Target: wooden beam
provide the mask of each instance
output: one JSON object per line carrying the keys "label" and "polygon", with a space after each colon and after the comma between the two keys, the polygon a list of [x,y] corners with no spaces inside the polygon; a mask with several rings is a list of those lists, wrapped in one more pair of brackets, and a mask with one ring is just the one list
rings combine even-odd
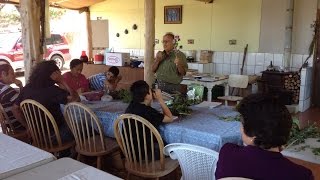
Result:
{"label": "wooden beam", "polygon": [[41,52],[42,48],[40,41],[41,37],[40,29],[41,5],[41,0],[20,0],[20,10],[22,30],[22,41],[24,46],[23,50],[24,56],[23,55],[24,60],[25,70],[25,78],[28,79],[30,75],[33,64],[42,60],[43,56]]}
{"label": "wooden beam", "polygon": [[154,78],[154,74],[152,71],[152,65],[154,61],[154,52],[155,32],[155,0],[145,0],[145,14],[144,12],[145,18],[145,46],[144,51],[145,49],[144,58],[144,80],[150,85],[150,87],[153,82]]}
{"label": "wooden beam", "polygon": [[92,57],[93,59],[93,50],[92,35],[92,28],[91,24],[90,11],[88,10],[89,11],[85,11],[86,15],[86,20],[87,34],[87,38],[88,48],[87,53],[88,51],[88,55],[89,61]]}

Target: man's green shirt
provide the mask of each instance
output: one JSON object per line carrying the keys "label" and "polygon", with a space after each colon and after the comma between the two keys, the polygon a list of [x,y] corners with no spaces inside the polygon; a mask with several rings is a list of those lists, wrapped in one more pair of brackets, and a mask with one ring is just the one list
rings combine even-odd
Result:
{"label": "man's green shirt", "polygon": [[175,51],[171,51],[164,60],[160,63],[158,68],[156,72],[156,78],[160,81],[175,84],[180,84],[183,78],[183,75],[178,74],[178,70],[176,64],[174,63],[176,56],[177,54],[177,56],[182,63],[181,63],[186,72],[188,68],[186,57],[183,53],[179,51],[176,54]]}

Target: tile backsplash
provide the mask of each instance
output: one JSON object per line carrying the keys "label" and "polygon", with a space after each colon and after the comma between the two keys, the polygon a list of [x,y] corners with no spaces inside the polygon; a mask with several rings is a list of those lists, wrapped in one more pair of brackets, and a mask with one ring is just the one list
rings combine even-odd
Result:
{"label": "tile backsplash", "polygon": [[[205,68],[206,72],[211,70],[211,73],[228,75],[229,74],[239,74],[242,66],[243,60],[243,52],[227,52],[215,51],[212,58],[213,62]],[[247,53],[247,54],[243,69],[244,74],[251,75],[261,75],[261,71],[265,70],[270,65],[271,60],[274,66],[282,66],[283,62],[283,54],[263,53]],[[291,66],[290,70],[295,71],[299,70],[299,69],[308,56],[309,55],[296,54],[292,54],[291,59],[291,63],[290,61]],[[144,49],[125,49],[115,48],[114,51],[117,52],[125,52],[130,53],[131,56],[144,56]],[[313,58],[312,56],[308,61],[310,66],[312,66]],[[200,51],[197,51],[196,58],[199,62]],[[193,66],[189,69],[197,69]],[[156,53],[160,50],[155,50],[155,55]],[[202,68],[202,66],[196,66]]]}

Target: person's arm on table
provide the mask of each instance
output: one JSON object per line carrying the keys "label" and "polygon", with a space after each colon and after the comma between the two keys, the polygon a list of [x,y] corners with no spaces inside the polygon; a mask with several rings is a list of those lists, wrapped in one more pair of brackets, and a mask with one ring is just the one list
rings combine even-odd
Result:
{"label": "person's arm on table", "polygon": [[156,100],[158,100],[159,103],[162,109],[164,117],[163,122],[168,123],[173,122],[173,116],[170,110],[165,103],[162,97],[161,91],[160,89],[156,89],[154,93],[153,92],[153,96],[154,96]]}

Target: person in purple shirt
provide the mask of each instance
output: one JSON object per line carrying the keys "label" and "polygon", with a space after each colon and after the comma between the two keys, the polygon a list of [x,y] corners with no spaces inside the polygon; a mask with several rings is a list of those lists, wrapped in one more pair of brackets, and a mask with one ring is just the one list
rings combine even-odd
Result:
{"label": "person in purple shirt", "polygon": [[228,143],[223,146],[220,151],[215,174],[216,179],[227,177],[240,177],[258,180],[310,180],[314,179],[312,172],[308,169],[302,166],[295,164],[283,156],[280,152],[288,140],[292,124],[292,118],[286,107],[270,96],[261,94],[254,94],[248,96],[241,101],[237,108],[242,117],[241,131],[243,143],[247,146],[240,146]]}

